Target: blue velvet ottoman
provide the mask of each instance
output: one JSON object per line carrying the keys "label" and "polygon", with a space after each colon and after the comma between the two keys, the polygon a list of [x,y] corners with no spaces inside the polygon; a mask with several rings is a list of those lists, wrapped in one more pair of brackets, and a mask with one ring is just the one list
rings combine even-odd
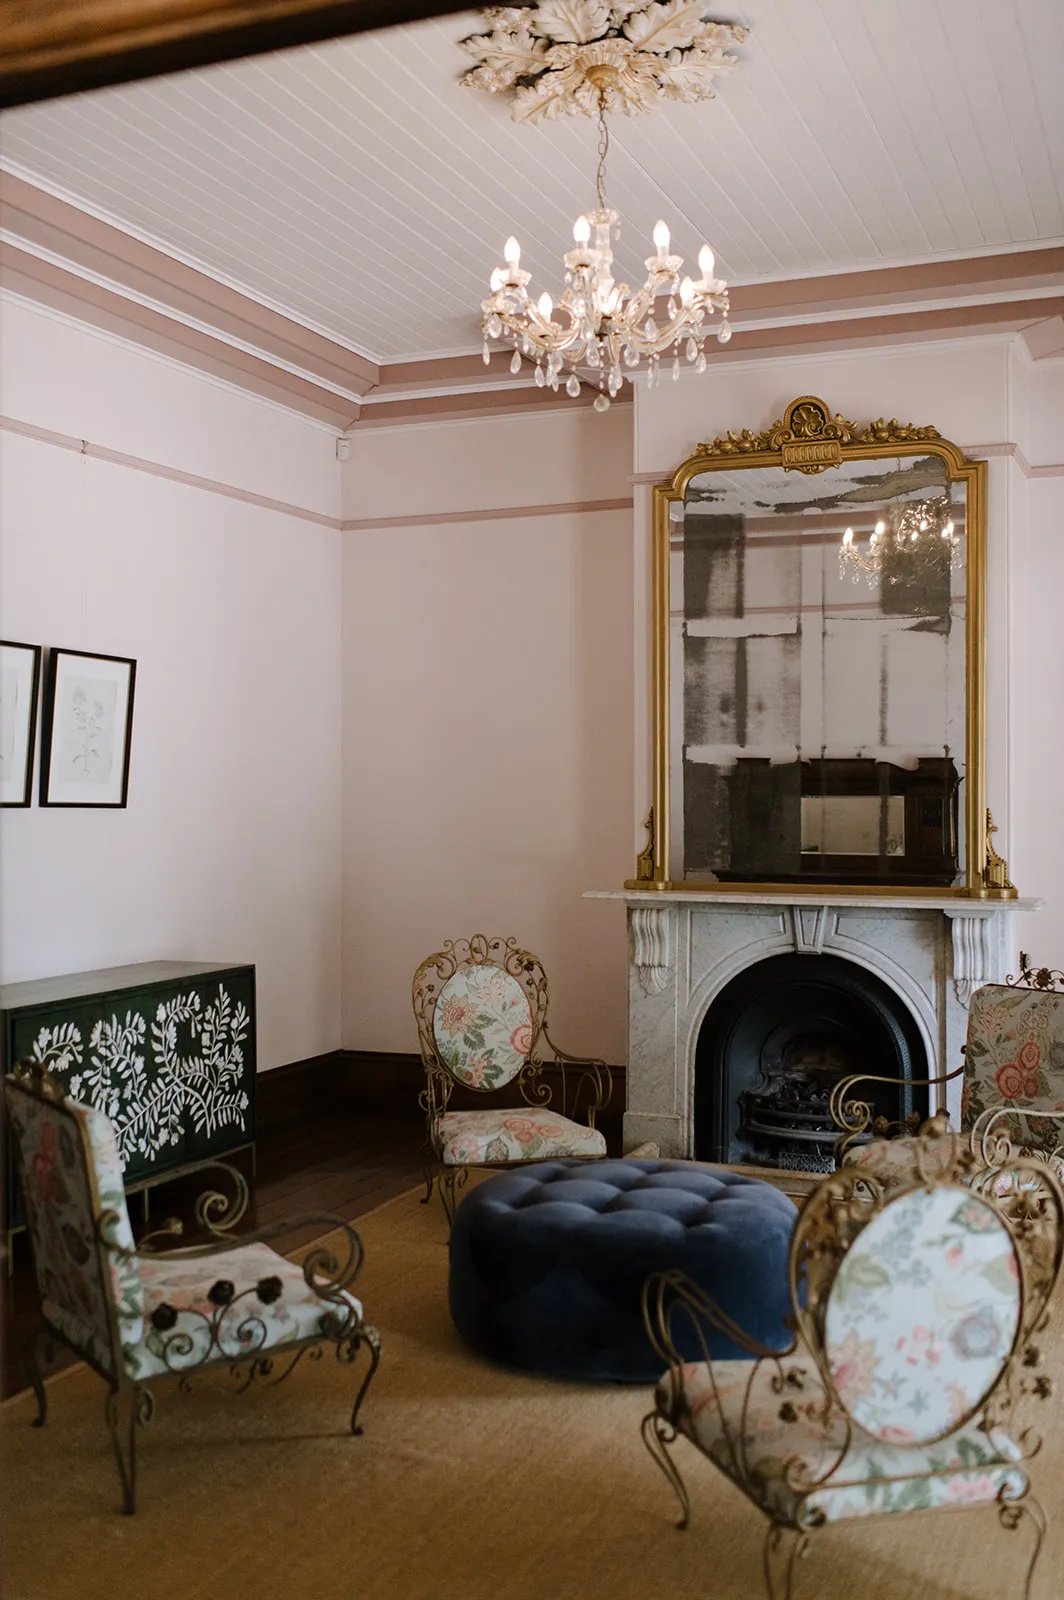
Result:
{"label": "blue velvet ottoman", "polygon": [[[627,1160],[594,1162],[563,1160],[532,1165],[488,1179],[464,1197],[455,1212],[450,1241],[449,1305],[455,1328],[479,1354],[505,1365],[569,1379],[649,1383],[660,1378],[662,1365],[644,1331],[641,1295],[649,1274],[674,1267],[687,1274],[751,1337],[781,1350],[790,1344],[787,1257],[797,1210],[791,1200],[768,1183],[720,1169],[673,1161]],[[684,1317],[676,1318],[677,1340],[686,1359],[702,1360],[701,1347]],[[715,1332],[707,1339],[711,1357],[727,1359],[745,1355],[734,1342]]]}

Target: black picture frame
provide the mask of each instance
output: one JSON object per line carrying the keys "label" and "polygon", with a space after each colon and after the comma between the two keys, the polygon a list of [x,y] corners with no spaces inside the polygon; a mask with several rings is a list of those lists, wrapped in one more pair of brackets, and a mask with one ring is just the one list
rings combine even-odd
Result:
{"label": "black picture frame", "polygon": [[3,798],[8,779],[0,779],[0,807],[29,807],[32,803],[32,789],[42,657],[42,647],[17,641],[0,640],[0,652],[17,652],[29,658],[25,664],[29,670],[28,719],[24,739],[19,738],[17,726],[13,731],[24,751],[21,778],[14,785],[16,791],[21,794],[20,798]]}
{"label": "black picture frame", "polygon": [[[127,805],[137,659],[52,646],[47,653],[42,721],[39,799],[40,806],[121,809]],[[99,686],[95,699],[88,698],[83,684]],[[78,664],[85,666],[79,679]],[[121,767],[114,771],[117,756]]]}

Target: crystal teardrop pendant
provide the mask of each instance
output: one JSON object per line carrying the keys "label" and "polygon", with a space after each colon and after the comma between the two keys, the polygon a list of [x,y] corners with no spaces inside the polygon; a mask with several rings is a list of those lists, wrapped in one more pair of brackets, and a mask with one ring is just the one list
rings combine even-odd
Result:
{"label": "crystal teardrop pendant", "polygon": [[510,372],[515,375],[521,371],[521,355],[519,351],[515,350],[510,363]]}
{"label": "crystal teardrop pendant", "polygon": [[605,394],[599,393],[596,397],[593,403],[593,408],[599,412],[604,412],[610,408],[610,400]]}
{"label": "crystal teardrop pendant", "polygon": [[502,325],[501,320],[497,314],[492,314],[488,319],[486,326],[486,331],[489,337],[493,338],[497,338],[501,335],[502,329]]}
{"label": "crystal teardrop pendant", "polygon": [[566,383],[566,391],[569,396],[573,398],[579,397],[580,391],[580,382],[575,373],[570,375]]}
{"label": "crystal teardrop pendant", "polygon": [[545,375],[542,365],[537,363],[535,370],[535,382],[538,387],[543,387],[546,381]]}
{"label": "crystal teardrop pendant", "polygon": [[490,364],[491,351],[487,340],[484,340],[482,355],[484,363],[486,366]]}
{"label": "crystal teardrop pendant", "polygon": [[723,344],[729,342],[732,336],[732,330],[727,321],[722,321],[717,330],[717,338],[719,342]]}

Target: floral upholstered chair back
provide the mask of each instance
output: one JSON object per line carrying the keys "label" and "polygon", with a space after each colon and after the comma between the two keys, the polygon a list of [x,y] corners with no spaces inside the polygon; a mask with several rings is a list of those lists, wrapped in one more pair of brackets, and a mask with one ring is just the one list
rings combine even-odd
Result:
{"label": "floral upholstered chair back", "polygon": [[438,1108],[445,1108],[455,1082],[471,1090],[489,1091],[517,1083],[525,1090],[538,1071],[535,1051],[547,1018],[547,980],[539,959],[507,940],[475,936],[471,940],[451,941],[420,965],[413,979],[413,1000],[422,1054],[430,1077],[430,1094]]}
{"label": "floral upholstered chair back", "polygon": [[111,1122],[99,1111],[65,1099],[60,1088],[45,1075],[17,1068],[5,1083],[8,1125],[16,1151],[26,1219],[45,1321],[97,1370],[112,1380],[120,1373],[122,1348],[136,1346],[143,1333],[143,1298],[138,1265],[125,1254],[135,1249],[122,1182],[122,1168]]}
{"label": "floral upholstered chair back", "polygon": [[992,1202],[958,1183],[916,1188],[895,1197],[864,1227],[845,1255],[826,1295],[818,1331],[822,1374],[851,1422],[886,1444],[927,1446],[978,1416],[1003,1377],[1019,1332],[1022,1303],[1020,1258],[1009,1227]]}
{"label": "floral upholstered chair back", "polygon": [[[969,1016],[961,1115],[961,1127],[990,1135],[1006,1135],[1015,1149],[1026,1149],[1048,1158],[1064,1144],[1064,994],[1023,986],[987,985],[973,994]],[[1060,1113],[1057,1118],[1030,1116],[1035,1111]]]}

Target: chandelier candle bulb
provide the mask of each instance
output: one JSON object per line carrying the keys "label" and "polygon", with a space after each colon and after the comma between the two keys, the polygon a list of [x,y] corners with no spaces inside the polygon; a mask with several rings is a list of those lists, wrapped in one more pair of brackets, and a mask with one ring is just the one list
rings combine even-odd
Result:
{"label": "chandelier candle bulb", "polygon": [[657,252],[658,261],[662,262],[667,258],[670,241],[670,230],[663,220],[659,220],[655,225],[652,236]]}
{"label": "chandelier candle bulb", "polygon": [[521,252],[519,243],[514,236],[510,236],[506,241],[504,248],[504,258],[509,266],[515,267],[519,264]]}

